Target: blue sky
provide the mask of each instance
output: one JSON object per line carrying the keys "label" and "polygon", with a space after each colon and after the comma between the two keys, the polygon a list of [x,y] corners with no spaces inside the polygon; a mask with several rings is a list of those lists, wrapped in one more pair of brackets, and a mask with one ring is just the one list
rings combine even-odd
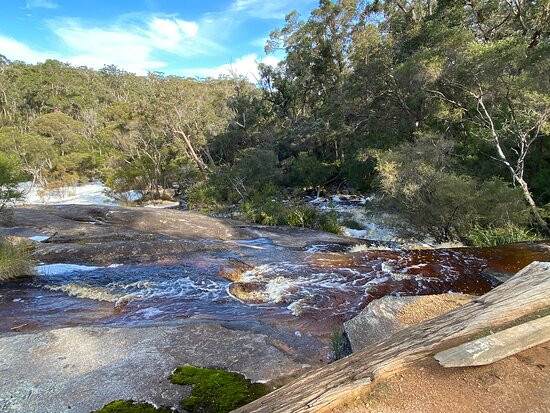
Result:
{"label": "blue sky", "polygon": [[233,71],[253,79],[256,73],[256,61],[275,65],[279,56],[266,56],[262,49],[270,31],[283,25],[285,14],[295,9],[305,17],[317,4],[317,0],[217,0],[213,1],[181,0],[0,0],[0,53],[12,60],[21,60],[31,64],[51,58],[67,62],[74,65],[100,68],[107,64],[114,64],[126,70],[140,74],[156,71],[185,76],[215,77]]}

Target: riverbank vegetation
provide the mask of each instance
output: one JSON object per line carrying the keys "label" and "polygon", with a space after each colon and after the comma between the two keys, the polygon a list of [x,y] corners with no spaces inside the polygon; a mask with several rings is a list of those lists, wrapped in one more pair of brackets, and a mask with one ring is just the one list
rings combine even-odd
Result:
{"label": "riverbank vegetation", "polygon": [[30,247],[28,243],[24,242],[15,243],[8,240],[6,238],[0,237],[0,282],[7,281],[34,274],[33,262],[30,256]]}
{"label": "riverbank vegetation", "polygon": [[251,220],[268,225],[287,224],[337,230],[328,218],[318,215],[291,200],[333,191],[376,194],[384,209],[396,212],[407,224],[442,241],[455,239],[481,241],[480,233],[515,227],[514,238],[530,237],[535,231],[547,236],[550,197],[550,9],[545,1],[482,0],[477,2],[418,0],[405,1],[322,0],[310,16],[288,15],[284,27],[272,31],[265,52],[283,51],[285,58],[275,67],[260,65],[257,85],[237,77],[198,80],[153,73],[140,77],[111,66],[98,71],[50,60],[33,66],[0,58],[0,151],[19,165],[26,177],[48,188],[100,178],[117,194],[136,189],[151,198],[163,198],[177,191],[193,208],[217,212],[230,209]]}

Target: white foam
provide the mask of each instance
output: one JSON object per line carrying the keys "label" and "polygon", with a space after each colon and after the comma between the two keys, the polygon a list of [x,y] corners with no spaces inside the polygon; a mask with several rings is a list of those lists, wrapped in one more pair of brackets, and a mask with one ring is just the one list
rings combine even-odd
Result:
{"label": "white foam", "polygon": [[106,301],[116,303],[121,297],[115,294],[104,288],[97,287],[93,287],[69,283],[70,284],[58,285],[45,285],[44,288],[51,291],[56,291],[63,292],[69,295],[74,297],[91,299],[101,301]]}
{"label": "white foam", "polygon": [[368,232],[367,230],[358,230],[345,227],[343,229],[344,234],[355,238],[366,238],[366,236]]}
{"label": "white foam", "polygon": [[375,251],[392,250],[392,248],[385,246],[370,246],[366,244],[361,244],[353,246],[352,246],[348,251],[352,253],[362,252],[371,251]]}
{"label": "white foam", "polygon": [[40,265],[35,267],[36,272],[41,275],[56,275],[67,274],[72,272],[85,271],[90,271],[98,269],[103,267],[81,265],[73,264],[66,264],[61,263],[57,264],[50,264]]}
{"label": "white foam", "polygon": [[[108,205],[113,206],[119,204],[119,201],[108,195],[109,188],[99,181],[95,181],[86,184],[63,187],[51,190],[44,190],[41,187],[30,182],[21,183],[18,188],[23,194],[23,199],[19,202],[25,204],[59,205],[68,204],[93,205]],[[136,201],[141,198],[141,194],[136,191],[130,191],[123,194],[122,198],[128,201]]]}
{"label": "white foam", "polygon": [[38,235],[34,236],[28,237],[28,239],[33,241],[40,242],[44,241],[50,238],[50,236]]}

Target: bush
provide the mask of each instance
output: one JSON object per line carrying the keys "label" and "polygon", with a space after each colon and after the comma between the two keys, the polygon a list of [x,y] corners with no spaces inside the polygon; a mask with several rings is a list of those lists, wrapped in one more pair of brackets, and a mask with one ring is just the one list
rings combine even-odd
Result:
{"label": "bush", "polygon": [[318,190],[324,185],[335,175],[336,169],[333,165],[323,163],[315,158],[304,153],[300,153],[298,157],[293,162],[291,166],[287,177],[291,186],[297,187],[314,188]]}
{"label": "bush", "polygon": [[210,212],[218,211],[223,209],[219,202],[220,194],[216,187],[212,183],[205,181],[201,182],[197,182],[189,187],[186,192],[186,200],[189,208]]}
{"label": "bush", "polygon": [[254,201],[245,202],[241,207],[245,219],[258,224],[271,226],[282,225],[315,229],[321,230],[338,234],[341,233],[341,227],[338,223],[338,218],[336,213],[324,213],[309,205],[294,205],[290,203],[284,203],[276,199],[273,199],[262,202]]}
{"label": "bush", "polygon": [[453,163],[448,158],[452,150],[452,144],[442,139],[438,141],[420,141],[416,144],[405,144],[392,151],[388,151],[378,154],[378,171],[381,191],[385,198],[387,204],[402,216],[408,225],[425,234],[432,235],[437,241],[448,241],[454,239],[464,239],[476,225],[483,227],[502,227],[508,225],[524,226],[528,223],[529,217],[520,189],[511,187],[501,179],[496,178],[484,181],[465,175],[457,175],[446,166]]}
{"label": "bush", "polygon": [[0,151],[0,212],[11,203],[21,197],[21,193],[17,188],[18,183],[23,180],[23,175],[18,163]]}
{"label": "bush", "polygon": [[30,244],[22,242],[20,243],[12,243],[3,238],[0,238],[0,282],[11,280],[21,277],[32,275],[34,272],[33,263],[30,257]]}
{"label": "bush", "polygon": [[520,227],[512,224],[509,224],[502,227],[485,227],[475,226],[469,233],[466,238],[469,245],[479,247],[494,246],[525,241],[534,241],[542,239],[539,235],[532,230],[524,227]]}
{"label": "bush", "polygon": [[278,158],[274,151],[254,148],[250,148],[239,152],[235,163],[230,169],[227,178],[235,189],[241,192],[241,197],[246,197],[254,191],[260,189],[266,185],[279,182],[281,171],[278,165]]}

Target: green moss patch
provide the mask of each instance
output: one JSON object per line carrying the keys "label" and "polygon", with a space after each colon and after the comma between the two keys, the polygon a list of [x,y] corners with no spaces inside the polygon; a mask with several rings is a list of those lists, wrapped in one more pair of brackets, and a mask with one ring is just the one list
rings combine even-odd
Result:
{"label": "green moss patch", "polygon": [[229,412],[254,400],[263,396],[269,392],[269,387],[263,384],[250,382],[242,375],[221,370],[201,368],[190,366],[181,366],[174,371],[170,378],[172,383],[182,385],[189,385],[193,386],[191,396],[181,403],[182,408],[189,412],[214,413],[222,413]]}
{"label": "green moss patch", "polygon": [[138,403],[131,400],[117,400],[119,401],[114,401],[106,405],[99,410],[92,412],[93,413],[170,413],[173,411],[171,409],[164,407],[160,407],[158,408],[148,403]]}

